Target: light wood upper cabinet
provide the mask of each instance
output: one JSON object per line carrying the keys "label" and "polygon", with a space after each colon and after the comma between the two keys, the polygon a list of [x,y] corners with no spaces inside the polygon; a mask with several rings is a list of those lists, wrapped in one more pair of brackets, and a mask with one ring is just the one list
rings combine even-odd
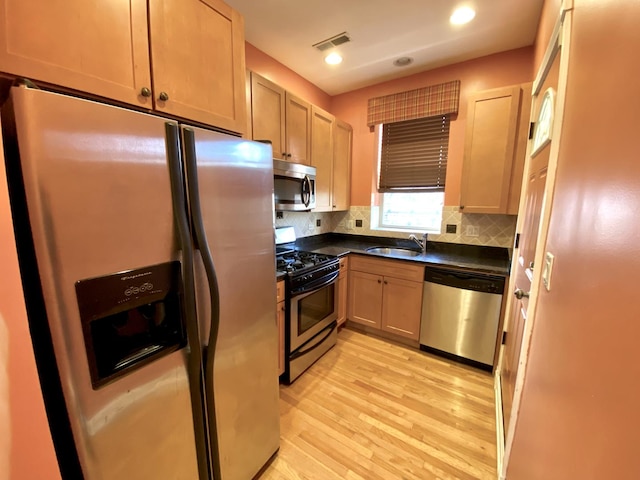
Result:
{"label": "light wood upper cabinet", "polygon": [[370,257],[352,256],[350,260],[349,280],[349,321],[365,325],[414,340],[418,340],[420,327],[423,290],[424,266],[407,263]]}
{"label": "light wood upper cabinet", "polygon": [[348,124],[339,120],[315,106],[312,106],[311,151],[311,165],[316,167],[316,207],[314,211],[329,211],[348,210],[350,205],[350,174],[352,127]]}
{"label": "light wood upper cabinet", "polygon": [[333,115],[287,91],[256,73],[251,71],[251,119],[252,139],[257,140],[269,140],[273,148],[273,156],[288,161],[316,166],[316,207],[314,211],[331,211],[348,210],[350,206],[350,182],[352,143],[352,127],[347,123],[336,119]]}
{"label": "light wood upper cabinet", "polygon": [[157,110],[241,133],[246,129],[245,91],[244,24],[242,16],[220,0],[149,0],[149,22],[154,89],[154,102]]}
{"label": "light wood upper cabinet", "polygon": [[334,151],[333,172],[332,195],[332,211],[341,211],[348,210],[350,206],[351,163],[353,131],[351,125],[336,118],[334,129]]}
{"label": "light wood upper cabinet", "polygon": [[284,89],[255,73],[251,71],[251,110],[252,138],[255,140],[269,140],[272,145],[274,158],[281,158],[286,160],[285,137],[285,93]]}
{"label": "light wood upper cabinet", "polygon": [[312,109],[311,132],[311,165],[316,167],[316,206],[315,211],[332,211],[332,193],[334,150],[333,144],[334,142],[334,116],[313,105]]}
{"label": "light wood upper cabinet", "polygon": [[0,0],[0,71],[76,90],[88,92],[127,103],[152,107],[152,98],[140,95],[142,88],[152,89],[151,81],[147,24],[147,0],[124,0],[116,2],[88,2],[84,0],[53,1],[49,0]]}
{"label": "light wood upper cabinet", "polygon": [[246,130],[244,27],[242,16],[220,0],[125,0],[105,2],[89,2],[81,0],[0,0],[0,71],[134,105],[148,108],[240,133]]}
{"label": "light wood upper cabinet", "polygon": [[296,96],[287,91],[285,94],[285,122],[286,126],[285,131],[285,150],[287,154],[286,160],[297,163],[310,165],[311,137],[311,104]]}
{"label": "light wood upper cabinet", "polygon": [[528,128],[530,101],[525,97],[521,86],[513,86],[474,93],[469,101],[461,186],[460,209],[465,213],[477,213],[516,214],[522,177],[522,173]]}

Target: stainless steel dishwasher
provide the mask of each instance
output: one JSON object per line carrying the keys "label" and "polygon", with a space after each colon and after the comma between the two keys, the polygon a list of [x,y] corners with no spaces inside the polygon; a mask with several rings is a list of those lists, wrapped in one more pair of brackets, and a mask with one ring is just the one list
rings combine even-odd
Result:
{"label": "stainless steel dishwasher", "polygon": [[420,350],[436,353],[488,370],[492,369],[497,338],[497,332],[504,288],[504,278],[482,274],[426,268],[424,279],[424,289],[420,336]]}

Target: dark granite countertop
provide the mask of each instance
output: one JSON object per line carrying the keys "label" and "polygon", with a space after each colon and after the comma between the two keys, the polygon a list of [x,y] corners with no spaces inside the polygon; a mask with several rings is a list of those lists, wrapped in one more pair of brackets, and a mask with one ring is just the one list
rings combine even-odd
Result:
{"label": "dark granite countertop", "polygon": [[509,249],[505,248],[480,246],[429,241],[427,245],[427,252],[413,257],[400,256],[391,254],[376,254],[366,251],[367,248],[378,246],[400,247],[417,249],[417,245],[410,240],[398,238],[365,236],[331,233],[308,237],[304,237],[297,240],[295,244],[297,249],[338,256],[343,256],[350,253],[361,254],[425,264],[426,266],[443,267],[449,267],[502,276],[508,276],[510,267]]}

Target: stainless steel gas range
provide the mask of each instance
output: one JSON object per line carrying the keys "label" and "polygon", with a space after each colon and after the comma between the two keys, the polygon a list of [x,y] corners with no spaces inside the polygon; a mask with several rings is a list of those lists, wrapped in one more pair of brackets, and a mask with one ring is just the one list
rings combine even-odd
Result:
{"label": "stainless steel gas range", "polygon": [[278,246],[276,250],[277,260],[277,271],[285,274],[286,296],[285,335],[285,372],[282,377],[283,382],[291,383],[326,352],[337,343],[337,280],[339,273],[339,261],[337,257],[296,250],[295,248]]}

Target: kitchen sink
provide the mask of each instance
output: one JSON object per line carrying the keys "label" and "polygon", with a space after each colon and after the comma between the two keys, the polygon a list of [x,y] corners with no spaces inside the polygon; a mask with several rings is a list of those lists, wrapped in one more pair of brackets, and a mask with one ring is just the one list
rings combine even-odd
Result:
{"label": "kitchen sink", "polygon": [[413,257],[417,256],[421,254],[421,252],[414,250],[406,248],[398,247],[371,247],[366,249],[367,252],[371,253],[391,255],[398,256]]}

